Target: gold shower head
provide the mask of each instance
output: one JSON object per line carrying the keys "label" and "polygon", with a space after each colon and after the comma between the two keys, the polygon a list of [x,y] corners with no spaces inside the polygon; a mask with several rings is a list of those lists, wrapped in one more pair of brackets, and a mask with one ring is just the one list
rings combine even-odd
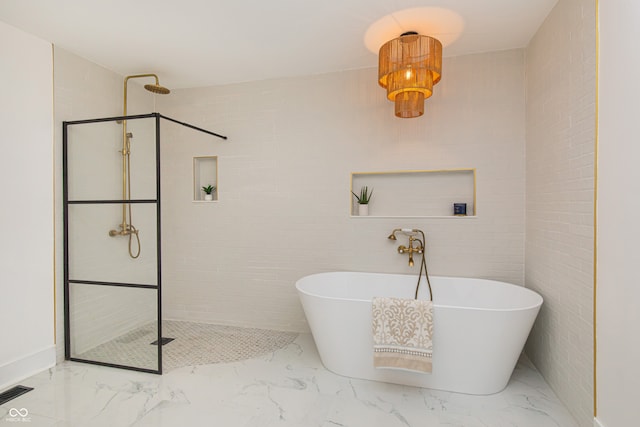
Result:
{"label": "gold shower head", "polygon": [[161,86],[158,84],[148,84],[144,85],[144,88],[152,93],[165,95],[170,93],[170,91],[168,88]]}
{"label": "gold shower head", "polygon": [[[155,74],[140,74],[134,75],[126,76],[124,80],[123,109],[123,116],[127,116],[127,96],[128,80],[136,78],[144,78],[153,77],[155,80],[155,84],[150,84],[144,85],[144,88],[149,91],[156,94],[169,94],[170,90],[162,86],[160,86],[158,76]],[[126,133],[126,126],[124,126],[122,131]],[[124,140],[124,133],[123,138]]]}

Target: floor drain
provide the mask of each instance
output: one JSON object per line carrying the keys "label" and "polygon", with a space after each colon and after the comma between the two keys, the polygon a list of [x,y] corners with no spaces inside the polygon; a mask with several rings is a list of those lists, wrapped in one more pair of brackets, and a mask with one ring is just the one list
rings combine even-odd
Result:
{"label": "floor drain", "polygon": [[0,393],[0,405],[1,405],[21,395],[33,390],[33,388],[18,385],[4,392]]}
{"label": "floor drain", "polygon": [[[170,338],[162,337],[160,341],[160,345],[163,346],[168,343],[174,340],[174,338]],[[158,345],[158,340],[157,340],[153,342],[152,341],[151,345]]]}

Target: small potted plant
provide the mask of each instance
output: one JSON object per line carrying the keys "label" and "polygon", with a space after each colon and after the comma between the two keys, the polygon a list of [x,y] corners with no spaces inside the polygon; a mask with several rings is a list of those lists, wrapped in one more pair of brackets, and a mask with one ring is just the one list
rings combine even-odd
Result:
{"label": "small potted plant", "polygon": [[358,204],[358,212],[359,216],[368,216],[368,206],[370,202],[373,192],[373,188],[369,193],[368,186],[363,186],[360,191],[360,195],[359,196],[352,191],[352,193],[356,200]]}
{"label": "small potted plant", "polygon": [[205,187],[202,187],[202,189],[205,193],[204,201],[212,201],[213,199],[213,194],[212,194],[216,189],[216,187],[211,185],[209,185]]}

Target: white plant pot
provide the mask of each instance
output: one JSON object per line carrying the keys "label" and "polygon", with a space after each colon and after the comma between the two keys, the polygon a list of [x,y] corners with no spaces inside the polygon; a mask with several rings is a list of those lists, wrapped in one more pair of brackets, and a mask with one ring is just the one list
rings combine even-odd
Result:
{"label": "white plant pot", "polygon": [[358,215],[361,216],[368,216],[369,214],[369,205],[367,204],[358,204]]}
{"label": "white plant pot", "polygon": [[211,194],[205,194],[205,196],[204,200],[207,201],[212,201],[213,199],[213,195]]}

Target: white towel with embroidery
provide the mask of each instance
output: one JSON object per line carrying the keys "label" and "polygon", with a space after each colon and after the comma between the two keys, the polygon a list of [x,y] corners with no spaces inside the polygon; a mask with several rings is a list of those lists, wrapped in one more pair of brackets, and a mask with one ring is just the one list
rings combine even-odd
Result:
{"label": "white towel with embroidery", "polygon": [[379,368],[396,368],[430,373],[432,370],[433,301],[423,300],[377,297],[372,299],[372,321],[374,348],[373,349],[374,367]]}

